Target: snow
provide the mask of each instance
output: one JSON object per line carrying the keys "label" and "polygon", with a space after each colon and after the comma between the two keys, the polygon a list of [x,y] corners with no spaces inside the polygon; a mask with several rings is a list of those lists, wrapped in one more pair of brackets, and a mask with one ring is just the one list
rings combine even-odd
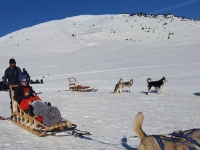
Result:
{"label": "snow", "polygon": [[[24,150],[28,148],[37,149],[74,149],[78,150],[87,149],[87,150],[118,149],[136,150],[140,141],[136,136],[132,128],[132,123],[136,114],[141,110],[145,117],[143,128],[147,134],[167,134],[177,130],[181,130],[195,128],[199,128],[199,121],[200,117],[199,106],[200,61],[199,57],[200,37],[200,22],[171,16],[168,20],[161,15],[156,18],[124,15],[120,15],[101,15],[97,16],[85,15],[77,16],[45,23],[17,31],[0,38],[0,43],[1,47],[0,54],[0,70],[2,77],[5,70],[8,66],[8,62],[11,57],[15,58],[18,66],[27,70],[33,80],[39,79],[44,79],[44,84],[32,85],[33,89],[37,92],[43,92],[39,95],[43,101],[50,101],[51,104],[58,107],[63,117],[78,125],[78,130],[89,131],[92,135],[81,138],[70,135],[70,132],[64,133],[60,133],[56,136],[38,137],[8,121],[0,121],[0,149],[5,150],[12,150],[19,149]],[[90,86],[98,89],[98,91],[86,93],[64,91],[59,93],[58,90],[68,90],[68,77],[75,77],[81,84]],[[158,94],[153,91],[148,95],[146,95],[147,89],[146,79],[150,77],[153,80],[160,80],[164,75],[168,80],[164,87],[164,93]],[[120,77],[126,82],[133,78],[134,82],[130,93],[114,94],[110,94],[113,90]],[[0,92],[0,116],[10,116],[9,96],[8,92]]]}

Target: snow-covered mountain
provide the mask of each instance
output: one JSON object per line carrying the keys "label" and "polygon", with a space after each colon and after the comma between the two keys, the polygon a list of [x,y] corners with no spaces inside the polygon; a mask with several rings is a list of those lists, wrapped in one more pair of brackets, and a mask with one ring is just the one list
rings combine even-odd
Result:
{"label": "snow-covered mountain", "polygon": [[[134,117],[138,111],[143,111],[145,116],[144,129],[147,134],[165,134],[177,130],[199,127],[199,105],[200,61],[199,57],[200,53],[200,21],[191,20],[171,15],[162,15],[154,16],[119,14],[121,15],[101,15],[97,16],[87,15],[77,16],[59,20],[44,23],[17,31],[0,38],[0,75],[3,75],[4,71],[8,66],[8,62],[10,58],[15,58],[18,66],[26,69],[33,80],[43,78],[45,84],[41,85],[32,85],[35,90],[42,93],[40,97],[45,101],[49,101],[54,105],[58,107],[64,117],[77,124],[79,129],[90,131],[93,135],[87,138],[75,138],[72,136],[51,137],[39,138],[35,136],[7,121],[0,121],[0,132],[2,139],[0,143],[0,149],[25,149],[32,146],[35,149],[137,149],[139,139],[134,137],[135,133],[132,130],[132,122]],[[96,92],[90,93],[57,92],[59,90],[68,89],[68,77],[75,77],[80,83],[100,89]],[[169,79],[164,88],[165,92],[159,95],[153,92],[146,96],[147,86],[146,80],[149,76],[152,80],[158,80],[164,76]],[[113,89],[120,77],[127,81],[133,77],[134,83],[130,93],[114,94],[109,94]],[[0,92],[1,96],[0,103],[0,115],[5,116],[10,116],[9,103],[9,97],[7,92]]]}

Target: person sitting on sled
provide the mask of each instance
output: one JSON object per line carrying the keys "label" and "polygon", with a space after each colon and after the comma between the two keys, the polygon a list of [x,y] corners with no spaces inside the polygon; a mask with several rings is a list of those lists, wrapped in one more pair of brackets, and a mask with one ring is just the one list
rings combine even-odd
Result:
{"label": "person sitting on sled", "polygon": [[41,102],[41,99],[36,95],[31,86],[28,85],[30,84],[27,84],[28,79],[25,75],[20,78],[20,84],[17,89],[16,89],[14,98],[19,104],[21,109],[30,114],[28,115],[35,116],[33,115],[39,116],[35,119],[40,122],[41,122],[49,127],[57,123],[61,120],[61,115],[57,107],[53,107],[49,102],[46,104]]}
{"label": "person sitting on sled", "polygon": [[29,102],[32,102],[34,100],[41,100],[36,94],[34,90],[32,88],[27,82],[28,82],[27,76],[25,75],[24,75],[20,77],[20,82],[18,86],[15,91],[14,98],[19,104],[21,109],[25,111],[27,110],[29,106]]}
{"label": "person sitting on sled", "polygon": [[[20,82],[18,86],[15,91],[14,98],[19,104],[20,108],[27,113],[30,113],[28,112],[32,110],[31,108],[29,111],[30,103],[33,102],[35,100],[41,100],[36,94],[34,90],[33,90],[31,86],[30,87],[27,81],[28,81],[28,80],[26,75],[24,75],[20,77]],[[38,120],[40,122],[42,121],[42,117],[39,117],[39,116],[35,119]]]}

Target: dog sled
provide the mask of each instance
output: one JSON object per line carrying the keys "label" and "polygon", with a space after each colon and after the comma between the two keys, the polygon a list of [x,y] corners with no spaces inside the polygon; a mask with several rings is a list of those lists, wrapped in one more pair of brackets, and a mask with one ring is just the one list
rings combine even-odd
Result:
{"label": "dog sled", "polygon": [[70,77],[69,79],[68,77],[69,83],[69,91],[73,91],[86,92],[97,91],[97,89],[92,88],[89,86],[81,85],[74,77]]}
{"label": "dog sled", "polygon": [[[18,102],[14,100],[14,92],[11,88],[12,105],[13,109],[12,118],[8,118],[6,119],[26,130],[40,137],[50,135],[55,135],[57,131],[58,132],[68,131],[72,131],[78,126],[74,124],[73,123],[66,119],[62,118],[60,122],[57,123],[52,126],[49,127],[42,123],[36,120],[36,117],[38,116],[33,116],[33,117],[28,114],[21,109],[20,108]],[[75,132],[74,130],[73,134]],[[17,87],[16,85],[15,87]]]}

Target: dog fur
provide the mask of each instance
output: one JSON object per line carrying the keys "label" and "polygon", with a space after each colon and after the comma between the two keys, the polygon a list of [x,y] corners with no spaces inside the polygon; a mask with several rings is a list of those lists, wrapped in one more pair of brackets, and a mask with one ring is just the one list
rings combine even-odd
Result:
{"label": "dog fur", "polygon": [[[186,130],[182,131],[183,130],[178,131],[174,131],[172,134],[174,133],[180,135],[186,135],[186,137],[182,136],[182,137],[174,135],[172,135],[172,137],[177,139],[181,142],[192,144],[196,147],[197,150],[200,150],[200,129],[188,129],[190,130]],[[197,143],[191,143],[191,141],[187,139],[190,139],[195,140],[193,142],[195,141]]]}
{"label": "dog fur", "polygon": [[[142,125],[144,118],[143,114],[144,113],[140,112],[136,115],[133,125],[133,128],[135,132],[141,140],[140,144],[139,145],[138,150],[161,150],[161,148],[156,139],[154,135],[147,135],[142,129]],[[171,142],[171,137],[167,137],[163,135],[158,135],[162,142],[165,150],[189,150],[189,147],[187,146],[190,146],[194,148],[196,148],[195,146],[187,142],[188,143],[175,142]]]}
{"label": "dog fur", "polygon": [[154,89],[156,89],[158,94],[161,94],[159,93],[163,92],[163,88],[166,81],[167,82],[166,78],[164,77],[159,80],[157,81],[151,81],[151,78],[148,78],[147,81],[147,86],[148,90],[147,94],[149,94],[150,91],[152,86],[156,88]]}
{"label": "dog fur", "polygon": [[116,85],[115,84],[114,92],[109,92],[112,93],[122,93],[123,83],[123,79],[121,77]]}
{"label": "dog fur", "polygon": [[127,82],[123,82],[123,88],[127,88],[126,87],[128,88],[128,92],[130,93],[130,88],[132,87],[133,83],[133,79],[129,79],[131,80]]}

